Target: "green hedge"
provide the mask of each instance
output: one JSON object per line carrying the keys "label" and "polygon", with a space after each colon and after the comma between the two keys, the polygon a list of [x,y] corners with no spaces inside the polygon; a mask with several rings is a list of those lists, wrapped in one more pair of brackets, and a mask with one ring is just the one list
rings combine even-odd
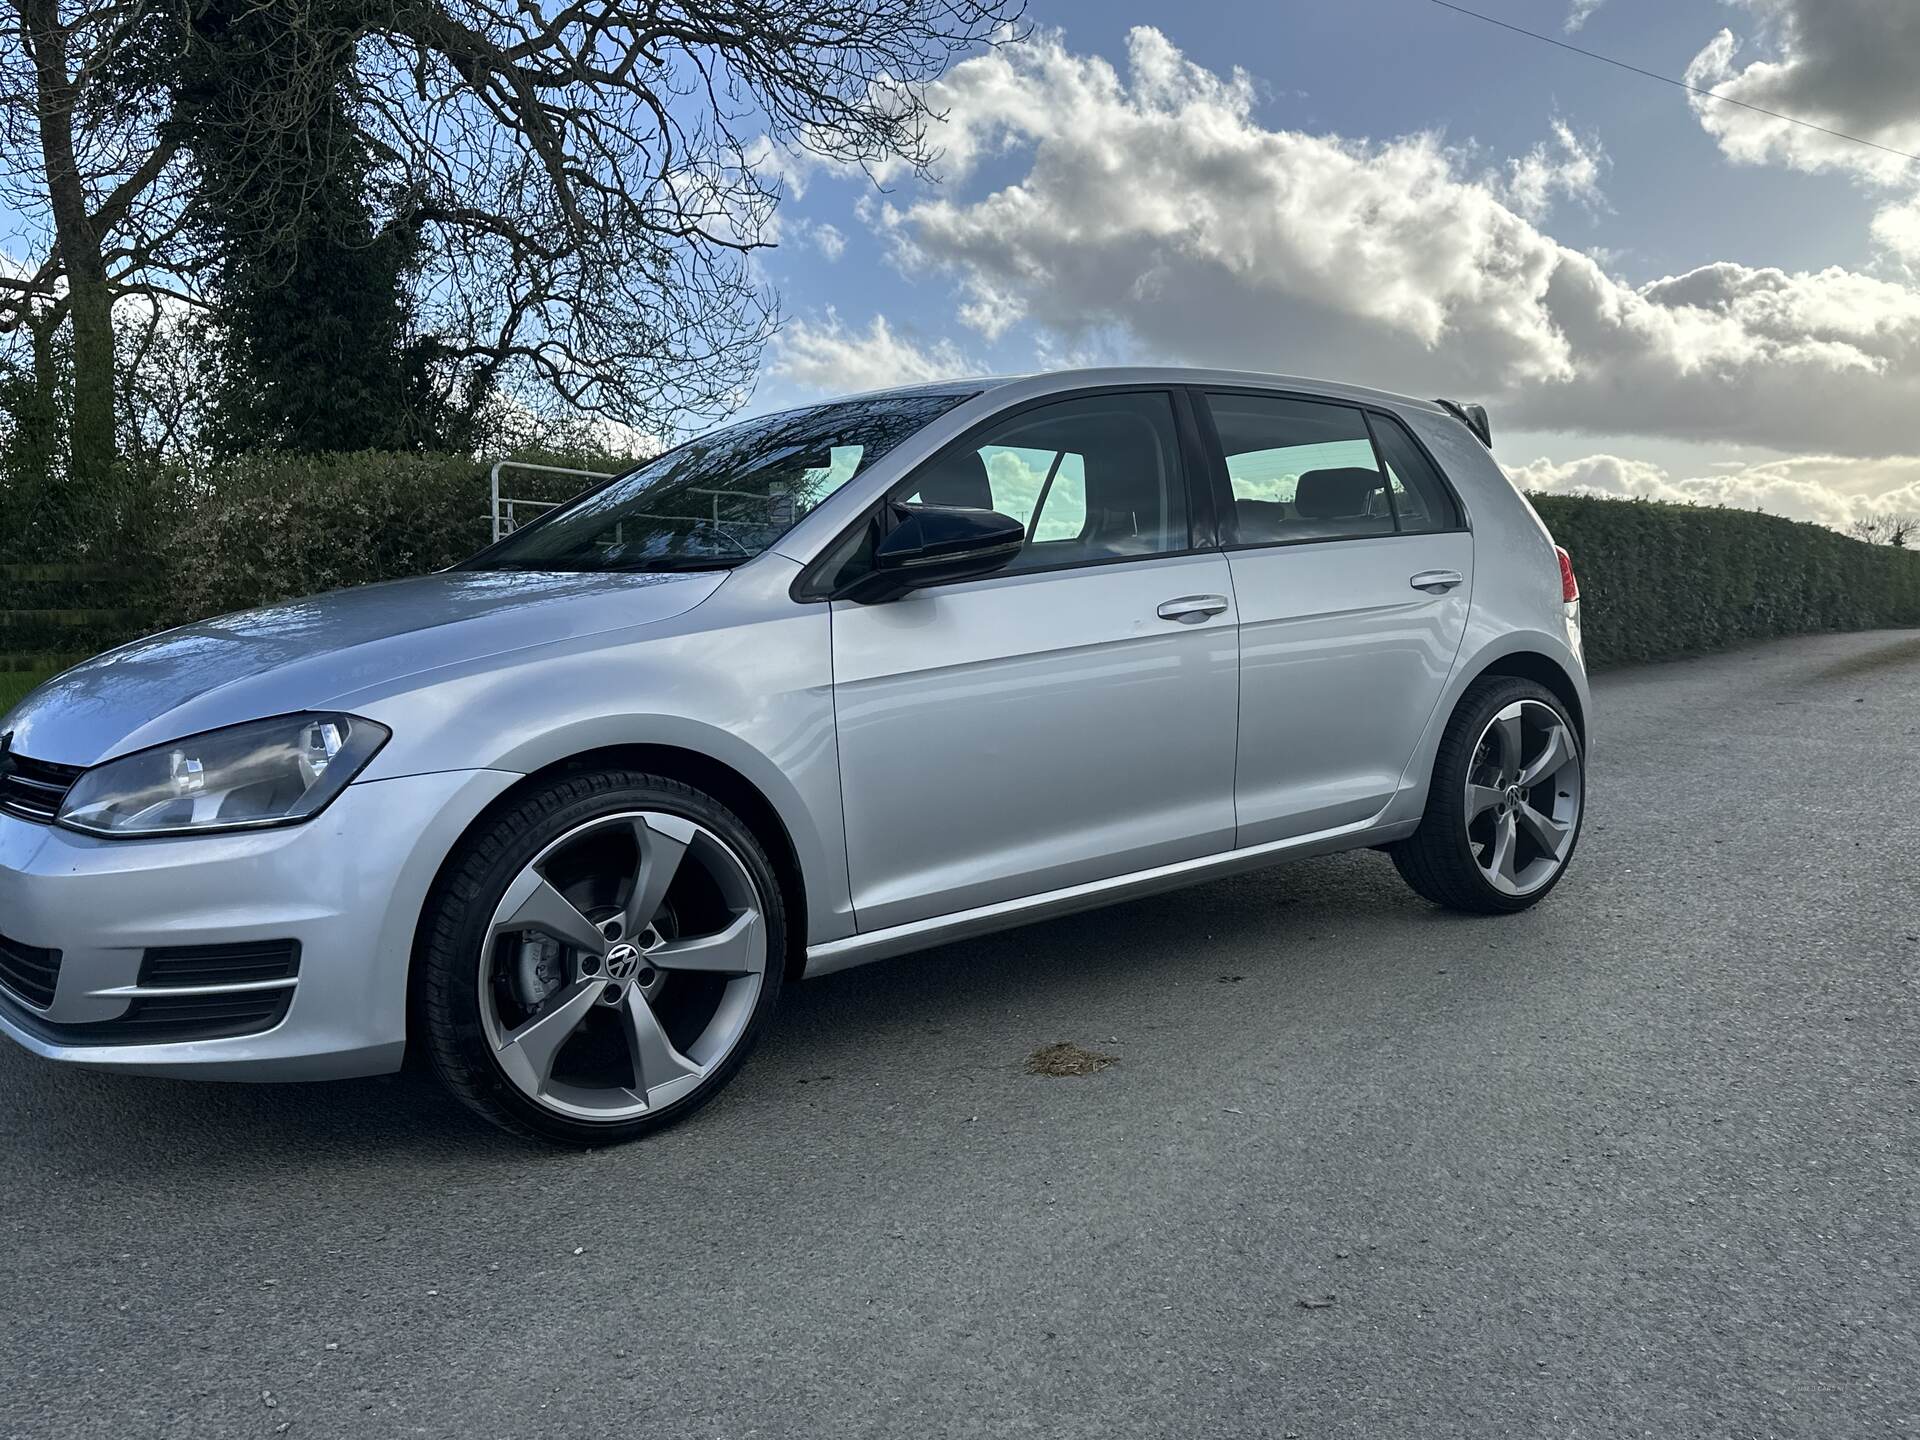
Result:
{"label": "green hedge", "polygon": [[1619,664],[1723,649],[1746,642],[1798,633],[1920,626],[1920,553],[1865,544],[1825,527],[1747,511],[1630,500],[1534,495],[1531,500],[1558,542],[1570,552],[1581,587],[1587,656],[1591,665]]}
{"label": "green hedge", "polygon": [[[254,455],[223,463],[122,468],[113,481],[62,507],[40,506],[33,531],[0,532],[0,672],[37,668],[43,658],[86,655],[160,628],[278,600],[440,569],[476,552],[490,540],[488,464],[446,454],[366,453],[317,456]],[[563,499],[592,482],[582,477],[511,472],[508,494],[525,499]],[[536,463],[609,472],[632,463],[616,456],[530,453],[515,457]]]}
{"label": "green hedge", "polygon": [[[362,453],[309,457],[253,456],[195,475],[178,477],[165,522],[154,533],[154,573],[163,579],[150,598],[154,625],[165,625],[287,598],[438,570],[474,553],[490,541],[488,466],[465,457],[427,454]],[[517,498],[562,499],[593,482],[578,477],[534,475],[513,473],[507,492]],[[538,457],[538,462],[607,471],[628,463],[603,458]]]}
{"label": "green hedge", "polygon": [[472,461],[456,456],[396,454],[344,454],[313,457],[247,457],[206,474],[184,478],[157,543],[159,569],[170,582],[155,598],[156,620],[168,623],[244,608],[270,600],[438,569],[479,548],[488,539],[486,472]]}
{"label": "green hedge", "polygon": [[[25,663],[47,653],[80,654],[164,626],[275,600],[440,569],[478,550],[489,540],[487,465],[462,456],[372,453],[311,457],[255,455],[231,463],[131,476],[110,505],[95,503],[91,533],[70,545],[23,544],[0,570],[0,612],[15,612],[12,626],[0,625],[0,649]],[[1558,541],[1572,553],[1582,586],[1589,662],[1604,665],[1710,651],[1753,640],[1805,632],[1920,625],[1920,553],[1870,546],[1822,527],[1740,510],[1538,494],[1531,499]],[[585,483],[573,477],[520,474],[508,493],[525,498],[561,499]],[[42,634],[53,610],[85,611],[114,621],[115,634],[64,627]],[[536,462],[610,471],[630,462],[607,456],[527,456]],[[82,557],[90,583],[60,583]]]}

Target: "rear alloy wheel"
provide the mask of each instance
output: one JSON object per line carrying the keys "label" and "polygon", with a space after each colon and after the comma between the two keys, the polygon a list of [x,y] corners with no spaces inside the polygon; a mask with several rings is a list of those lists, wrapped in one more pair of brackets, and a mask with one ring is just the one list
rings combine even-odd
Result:
{"label": "rear alloy wheel", "polygon": [[1559,872],[1572,847],[1582,798],[1582,769],[1570,726],[1548,705],[1525,698],[1503,708],[1488,723],[1479,740],[1467,782],[1465,807],[1469,845],[1486,882],[1499,893],[1519,899],[1541,889]]}
{"label": "rear alloy wheel", "polygon": [[1403,878],[1423,897],[1450,908],[1483,913],[1513,912],[1536,903],[1559,881],[1577,843],[1584,805],[1584,772],[1576,731],[1556,698],[1536,683],[1495,677],[1475,684],[1462,699],[1439,749],[1426,813],[1416,834],[1391,849]]}
{"label": "rear alloy wheel", "polygon": [[557,807],[540,795],[500,822],[497,848],[484,836],[462,873],[485,872],[465,898],[457,877],[436,919],[427,958],[427,1024],[440,1068],[456,1092],[495,1123],[567,1142],[604,1143],[631,1138],[688,1113],[729,1079],[770,1011],[780,983],[783,923],[770,865],[749,831],[708,796],[654,777],[599,774],[560,782],[555,788],[574,802]]}

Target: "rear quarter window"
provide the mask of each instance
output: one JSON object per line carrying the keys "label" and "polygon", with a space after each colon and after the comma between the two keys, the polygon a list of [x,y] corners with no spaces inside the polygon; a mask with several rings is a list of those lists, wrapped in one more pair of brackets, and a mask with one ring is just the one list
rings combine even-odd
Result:
{"label": "rear quarter window", "polygon": [[1404,425],[1389,416],[1373,413],[1368,416],[1376,447],[1388,471],[1401,532],[1426,532],[1458,529],[1462,524],[1459,508],[1448,486]]}

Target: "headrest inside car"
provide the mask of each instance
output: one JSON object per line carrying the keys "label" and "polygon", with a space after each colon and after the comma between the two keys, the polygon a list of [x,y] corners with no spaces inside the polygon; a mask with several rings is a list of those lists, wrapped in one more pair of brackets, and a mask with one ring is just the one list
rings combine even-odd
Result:
{"label": "headrest inside car", "polygon": [[1349,467],[1309,471],[1299,476],[1294,501],[1296,513],[1302,518],[1323,520],[1365,517],[1369,512],[1371,498],[1385,483],[1381,473],[1370,468]]}

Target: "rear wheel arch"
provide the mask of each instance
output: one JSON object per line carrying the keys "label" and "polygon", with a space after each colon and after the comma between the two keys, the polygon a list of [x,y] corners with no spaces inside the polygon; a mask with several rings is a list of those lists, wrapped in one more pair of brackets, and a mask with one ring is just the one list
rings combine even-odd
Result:
{"label": "rear wheel arch", "polygon": [[1582,750],[1587,747],[1587,718],[1579,687],[1568,670],[1554,658],[1539,651],[1519,650],[1495,657],[1478,670],[1462,688],[1462,696],[1472,684],[1489,677],[1504,676],[1529,680],[1544,687],[1560,701],[1573,721]]}
{"label": "rear wheel arch", "polygon": [[1577,706],[1544,678],[1499,668],[1496,663],[1467,684],[1442,733],[1419,825],[1412,834],[1385,847],[1405,881],[1423,898],[1450,909],[1479,914],[1510,913],[1530,907],[1557,886],[1573,854],[1586,810],[1581,738],[1563,739]]}

